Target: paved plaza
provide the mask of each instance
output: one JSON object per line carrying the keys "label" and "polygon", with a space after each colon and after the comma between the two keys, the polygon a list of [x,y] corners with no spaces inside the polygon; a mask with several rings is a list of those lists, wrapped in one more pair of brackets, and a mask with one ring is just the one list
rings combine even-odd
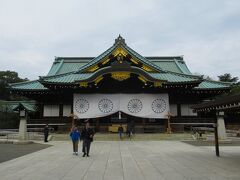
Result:
{"label": "paved plaza", "polygon": [[26,180],[60,180],[81,179],[98,180],[102,179],[115,180],[153,180],[159,180],[163,179],[170,180],[179,180],[186,179],[201,180],[214,179],[218,180],[227,179],[231,179],[240,180],[240,146],[230,146],[220,147],[220,158],[215,156],[214,147],[206,146],[194,146],[178,141],[96,141],[92,144],[90,157],[76,156],[72,154],[72,146],[70,141],[53,141],[51,147],[11,160],[0,164],[0,179],[5,180],[15,180],[19,179]]}

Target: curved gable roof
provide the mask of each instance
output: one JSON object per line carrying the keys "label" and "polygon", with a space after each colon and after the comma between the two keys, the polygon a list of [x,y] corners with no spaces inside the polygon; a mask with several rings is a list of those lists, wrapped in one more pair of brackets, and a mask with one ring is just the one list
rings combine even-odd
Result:
{"label": "curved gable roof", "polygon": [[11,87],[12,90],[47,90],[49,89],[43,86],[42,82],[55,83],[73,83],[71,82],[86,80],[91,77],[94,76],[95,72],[91,72],[85,73],[85,70],[97,64],[102,61],[111,54],[118,48],[123,48],[128,54],[136,59],[143,64],[144,64],[156,71],[152,72],[146,72],[148,75],[157,80],[160,80],[172,83],[191,82],[198,82],[200,83],[197,87],[193,88],[197,90],[204,89],[216,89],[229,88],[231,85],[218,82],[211,82],[206,80],[202,81],[201,77],[192,75],[184,61],[182,56],[162,57],[144,57],[126,45],[125,41],[120,35],[115,41],[114,45],[112,46],[97,57],[56,57],[54,62],[49,72],[46,77],[41,77],[39,81],[38,80],[21,83],[12,84]]}

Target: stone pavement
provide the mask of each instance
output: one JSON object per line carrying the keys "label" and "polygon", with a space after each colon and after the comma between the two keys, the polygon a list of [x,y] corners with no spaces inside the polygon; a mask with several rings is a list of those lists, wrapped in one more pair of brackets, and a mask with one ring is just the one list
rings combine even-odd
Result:
{"label": "stone pavement", "polygon": [[220,158],[215,156],[214,147],[200,147],[194,146],[177,141],[100,141],[96,141],[92,144],[90,157],[84,157],[72,155],[72,146],[71,142],[65,141],[53,141],[51,147],[0,164],[0,180],[14,180],[18,179],[27,180],[60,180],[80,179],[99,180],[103,179],[110,180],[162,180],[180,180],[184,179],[195,180],[202,180],[213,179],[217,180],[228,179],[240,180],[240,146],[236,146],[220,147]]}

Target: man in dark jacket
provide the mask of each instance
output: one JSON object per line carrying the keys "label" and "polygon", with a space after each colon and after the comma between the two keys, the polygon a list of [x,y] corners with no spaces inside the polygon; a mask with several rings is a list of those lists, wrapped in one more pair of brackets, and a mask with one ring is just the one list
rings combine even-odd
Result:
{"label": "man in dark jacket", "polygon": [[49,128],[47,123],[46,126],[44,128],[44,142],[48,142]]}
{"label": "man in dark jacket", "polygon": [[122,140],[122,136],[123,130],[122,124],[120,124],[119,128],[118,126],[118,131],[120,139],[121,140]]}
{"label": "man in dark jacket", "polygon": [[87,120],[86,124],[81,133],[81,138],[83,141],[82,148],[83,156],[84,158],[87,154],[87,157],[89,157],[90,146],[92,141],[93,141],[94,132],[92,128],[91,129],[89,123]]}

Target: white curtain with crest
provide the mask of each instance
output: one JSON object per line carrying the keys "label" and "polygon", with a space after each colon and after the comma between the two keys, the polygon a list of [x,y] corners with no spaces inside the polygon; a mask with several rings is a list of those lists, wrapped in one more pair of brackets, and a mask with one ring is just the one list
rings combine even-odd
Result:
{"label": "white curtain with crest", "polygon": [[130,115],[138,117],[153,118],[166,118],[166,114],[168,113],[169,109],[169,98],[167,93],[163,93],[161,94],[74,94],[74,99],[73,104],[74,114],[78,116],[79,119],[94,118],[107,116],[115,113],[119,111],[123,112]]}

